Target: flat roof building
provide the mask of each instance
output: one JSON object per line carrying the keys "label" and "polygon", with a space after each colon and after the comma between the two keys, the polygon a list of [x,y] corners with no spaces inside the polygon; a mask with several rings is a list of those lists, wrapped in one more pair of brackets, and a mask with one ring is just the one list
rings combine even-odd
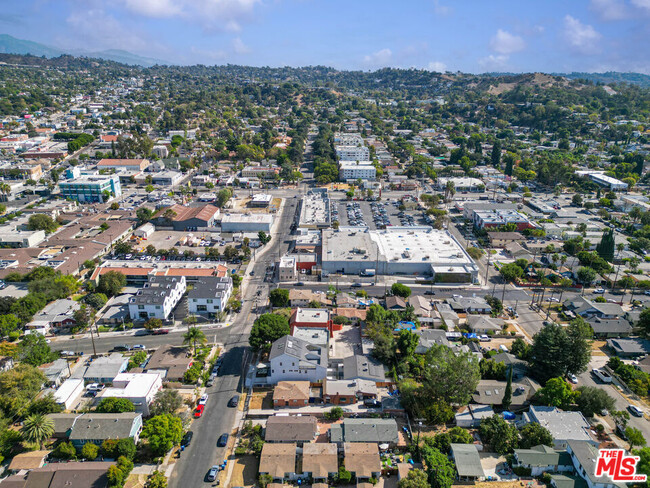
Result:
{"label": "flat roof building", "polygon": [[103,203],[109,200],[113,197],[118,197],[122,194],[119,176],[115,175],[82,175],[74,179],[59,181],[59,187],[63,198],[69,198],[77,201],[81,203]]}
{"label": "flat roof building", "polygon": [[376,169],[372,163],[373,162],[362,160],[341,160],[339,163],[339,177],[341,181],[371,180],[376,179]]}
{"label": "flat roof building", "polygon": [[221,217],[221,230],[226,233],[245,232],[260,232],[258,231],[270,232],[273,221],[273,216],[269,214],[228,214]]}
{"label": "flat roof building", "polygon": [[299,221],[299,227],[307,229],[311,229],[328,228],[331,224],[330,200],[328,195],[327,190],[313,190],[301,198],[301,203]]}

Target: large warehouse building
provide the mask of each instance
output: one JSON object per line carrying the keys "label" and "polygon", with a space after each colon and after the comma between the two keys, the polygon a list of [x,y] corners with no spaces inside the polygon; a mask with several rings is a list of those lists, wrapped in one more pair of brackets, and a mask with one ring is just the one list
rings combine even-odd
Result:
{"label": "large warehouse building", "polygon": [[446,231],[434,229],[426,225],[418,227],[393,227],[382,230],[372,230],[356,227],[342,227],[337,230],[324,230],[322,241],[322,270],[327,273],[360,274],[369,269],[375,269],[377,274],[388,275],[409,275],[432,276],[437,283],[455,283],[476,282],[478,278],[478,267],[458,242]]}

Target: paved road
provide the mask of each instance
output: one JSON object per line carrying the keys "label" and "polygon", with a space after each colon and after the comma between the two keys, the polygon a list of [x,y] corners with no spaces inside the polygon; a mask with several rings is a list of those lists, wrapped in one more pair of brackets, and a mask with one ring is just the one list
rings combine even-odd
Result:
{"label": "paved road", "polygon": [[246,277],[248,284],[242,302],[242,310],[229,328],[221,330],[225,335],[220,339],[224,344],[224,355],[223,366],[213,387],[207,389],[209,399],[203,417],[194,422],[191,428],[195,434],[191,444],[182,455],[175,468],[169,481],[170,488],[186,488],[212,485],[204,480],[212,464],[220,464],[224,459],[224,448],[217,448],[216,443],[219,436],[224,433],[231,433],[235,422],[236,409],[227,407],[227,402],[237,390],[242,388],[241,374],[243,370],[244,356],[247,352],[249,333],[255,318],[262,310],[263,303],[256,301],[257,291],[262,290],[261,296],[265,299],[268,295],[268,284],[263,282],[265,271],[268,265],[277,259],[278,255],[286,250],[288,233],[296,210],[295,201],[288,202],[279,218],[278,235],[269,246],[265,253],[258,257],[254,267],[254,276]]}

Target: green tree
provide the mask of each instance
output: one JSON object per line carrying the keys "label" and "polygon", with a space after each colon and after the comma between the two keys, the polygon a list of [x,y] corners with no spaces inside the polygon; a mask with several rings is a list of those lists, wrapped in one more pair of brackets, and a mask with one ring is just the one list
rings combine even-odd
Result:
{"label": "green tree", "polygon": [[266,245],[271,240],[271,236],[266,234],[267,233],[263,231],[259,231],[258,234],[258,238],[260,241],[262,245]]}
{"label": "green tree", "polygon": [[117,398],[109,397],[101,400],[96,410],[99,413],[117,413],[134,412],[135,408],[134,404],[130,400],[123,398]]}
{"label": "green tree", "polygon": [[511,452],[517,447],[519,434],[515,426],[510,424],[497,414],[483,420],[479,427],[479,433],[483,442],[489,444],[498,453],[503,455]]}
{"label": "green tree", "polygon": [[140,225],[150,221],[155,213],[150,209],[144,206],[139,208],[136,212],[136,216],[138,220],[138,225]]}
{"label": "green tree", "polygon": [[641,446],[641,447],[645,446],[647,442],[643,434],[639,429],[632,427],[627,427],[625,430],[625,435],[627,439],[631,449],[636,446]]}
{"label": "green tree", "polygon": [[270,484],[273,482],[273,476],[272,476],[268,474],[260,474],[258,478],[258,484],[260,488],[265,488]]}
{"label": "green tree", "polygon": [[161,328],[163,324],[162,320],[158,318],[152,317],[147,320],[144,324],[144,328],[151,331],[152,330],[159,329]]}
{"label": "green tree", "polygon": [[54,423],[53,419],[45,415],[38,414],[34,414],[27,417],[23,422],[23,424],[20,430],[22,436],[25,441],[38,444],[43,451],[45,441],[52,437],[54,433]]}
{"label": "green tree", "polygon": [[289,290],[280,288],[276,288],[269,293],[269,300],[273,307],[285,307],[289,305]]}
{"label": "green tree", "polygon": [[568,374],[579,374],[585,371],[590,358],[591,347],[585,334],[585,328],[580,324],[572,324],[566,327],[555,324],[550,324],[541,329],[533,338],[533,343],[530,350],[530,357],[531,371],[543,382],[556,377],[563,377]]}
{"label": "green tree", "polygon": [[19,329],[20,324],[20,320],[13,314],[6,314],[4,315],[0,315],[0,334],[2,338],[10,336],[9,334]]}
{"label": "green tree", "polygon": [[223,208],[230,199],[232,196],[232,190],[227,188],[219,191],[217,194],[216,202],[217,206]]}
{"label": "green tree", "polygon": [[536,402],[543,405],[557,407],[565,410],[569,409],[574,400],[576,395],[566,380],[562,377],[556,377],[548,380],[545,386],[538,390],[534,398]]}
{"label": "green tree", "polygon": [[290,333],[290,329],[288,319],[282,315],[267,313],[256,319],[251,330],[249,341],[251,348],[255,351],[269,347],[274,341]]}
{"label": "green tree", "polygon": [[578,268],[577,273],[578,280],[586,287],[590,285],[595,281],[597,276],[597,272],[592,268],[583,266]]}
{"label": "green tree", "polygon": [[637,325],[638,327],[642,328],[647,336],[650,335],[650,308],[644,308],[641,313]]}
{"label": "green tree", "polygon": [[166,476],[160,471],[156,470],[149,476],[145,485],[145,488],[168,488],[168,482]]}
{"label": "green tree", "polygon": [[423,446],[421,452],[422,459],[427,467],[427,472],[429,484],[431,488],[450,488],[455,481],[456,473],[454,465],[450,460],[449,457],[433,447]]}
{"label": "green tree", "polygon": [[124,274],[118,271],[109,271],[99,276],[97,291],[104,294],[109,297],[112,297],[118,295],[126,284],[126,278]]}
{"label": "green tree", "polygon": [[474,443],[474,439],[469,431],[460,427],[456,426],[457,427],[453,427],[447,431],[451,443],[470,444]]}
{"label": "green tree", "polygon": [[418,345],[419,341],[419,336],[409,330],[404,330],[406,329],[400,331],[396,342],[400,357],[404,360],[410,358],[412,358]]}
{"label": "green tree", "polygon": [[615,249],[615,242],[614,238],[613,229],[608,229],[604,231],[602,238],[600,242],[596,247],[596,251],[600,257],[609,262],[613,262]]}
{"label": "green tree", "polygon": [[150,410],[152,415],[172,414],[182,406],[183,402],[182,398],[177,389],[166,388],[157,392],[151,405]]}
{"label": "green tree", "polygon": [[341,419],[343,416],[343,409],[340,407],[332,407],[329,412],[325,412],[325,416],[328,420],[332,420],[335,421]]}
{"label": "green tree", "polygon": [[501,403],[503,409],[508,410],[511,404],[512,400],[512,386],[513,368],[514,367],[510,366],[507,379],[506,387],[505,387],[503,399]]}
{"label": "green tree", "polygon": [[523,360],[527,360],[529,356],[530,352],[530,345],[526,343],[522,338],[516,338],[511,345],[510,352],[518,358]]}
{"label": "green tree", "polygon": [[18,359],[22,362],[34,366],[38,366],[51,361],[57,358],[59,354],[52,351],[44,336],[37,334],[29,334],[24,336],[18,347]]}
{"label": "green tree", "polygon": [[396,296],[398,296],[404,298],[408,298],[411,294],[411,289],[407,286],[400,283],[394,283],[391,287],[391,293]]}
{"label": "green tree", "polygon": [[196,357],[196,351],[197,343],[203,344],[207,342],[205,335],[201,329],[197,327],[190,327],[187,332],[183,336],[183,344],[191,344],[193,348],[193,352]]}
{"label": "green tree", "polygon": [[504,265],[500,267],[499,271],[504,280],[509,282],[513,282],[522,277],[524,273],[523,269],[514,263],[510,263]]}
{"label": "green tree", "polygon": [[553,438],[550,432],[542,425],[536,422],[532,422],[525,425],[520,431],[521,439],[519,443],[519,448],[524,449],[529,449],[535,446],[542,445],[553,447]]}
{"label": "green tree", "polygon": [[596,387],[586,386],[582,386],[577,389],[578,394],[576,397],[575,402],[577,405],[577,409],[583,413],[587,417],[593,417],[594,413],[599,413],[605,410],[612,411],[615,406],[615,400],[604,390]]}
{"label": "green tree", "polygon": [[136,454],[136,447],[133,438],[124,438],[117,440],[114,449],[114,457],[123,457],[132,461]]}
{"label": "green tree", "polygon": [[58,223],[48,215],[44,214],[34,214],[29,217],[27,225],[28,229],[33,231],[42,230],[48,233],[54,232],[58,227]]}
{"label": "green tree", "polygon": [[91,442],[86,442],[88,443],[84,444],[81,450],[81,457],[87,460],[93,461],[98,457],[99,453],[99,447],[95,444]]}
{"label": "green tree", "polygon": [[97,310],[101,309],[108,301],[108,297],[103,293],[92,293],[85,296],[84,301],[91,307]]}
{"label": "green tree", "polygon": [[50,393],[40,398],[35,399],[30,403],[27,409],[27,414],[30,415],[36,414],[41,415],[45,415],[53,413],[60,413],[62,410],[62,406],[57,402],[52,393]]}
{"label": "green tree", "polygon": [[579,194],[574,194],[572,198],[572,203],[574,206],[581,207],[583,204],[583,200],[581,195]]}
{"label": "green tree", "polygon": [[493,148],[491,154],[491,161],[493,165],[493,166],[498,168],[500,166],[501,158],[501,142],[497,139],[494,143]]}
{"label": "green tree", "polygon": [[175,446],[180,443],[183,433],[182,423],[181,419],[170,414],[156,415],[146,422],[142,432],[142,437],[147,439],[150,448],[154,455],[158,456],[162,456]]}
{"label": "green tree", "polygon": [[71,442],[62,442],[58,444],[51,454],[54,458],[63,460],[67,460],[75,458],[77,454],[76,448],[74,446]]}
{"label": "green tree", "polygon": [[406,477],[402,478],[398,483],[398,488],[430,488],[428,477],[425,471],[418,469],[411,469],[408,473]]}
{"label": "green tree", "polygon": [[645,448],[637,449],[633,450],[632,453],[640,458],[637,464],[637,474],[645,474],[650,480],[650,447],[643,447]]}

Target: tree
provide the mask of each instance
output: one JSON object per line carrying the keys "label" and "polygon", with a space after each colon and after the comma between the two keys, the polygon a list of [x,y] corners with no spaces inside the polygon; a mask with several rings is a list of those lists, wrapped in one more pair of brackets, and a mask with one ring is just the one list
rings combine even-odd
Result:
{"label": "tree", "polygon": [[639,327],[643,329],[646,335],[650,335],[650,308],[645,308],[641,313],[639,317],[639,320],[637,324],[638,326]]}
{"label": "tree", "polygon": [[109,271],[99,276],[97,291],[110,297],[118,295],[126,284],[126,279],[125,275],[118,271]]}
{"label": "tree", "polygon": [[108,301],[108,297],[103,293],[92,293],[85,296],[84,300],[88,305],[94,309],[98,310],[102,308]]}
{"label": "tree", "polygon": [[267,488],[267,486],[273,482],[273,476],[272,476],[268,474],[260,474],[258,478],[258,484],[260,488]]}
{"label": "tree", "polygon": [[156,470],[149,476],[145,485],[145,488],[168,488],[168,482],[166,476],[160,471]]}
{"label": "tree", "polygon": [[24,336],[19,345],[18,352],[18,359],[22,362],[34,366],[38,366],[51,361],[58,357],[58,353],[52,351],[44,336],[37,334],[29,334]]}
{"label": "tree", "polygon": [[548,380],[545,386],[538,390],[534,397],[536,402],[543,405],[557,407],[565,410],[569,409],[574,400],[576,395],[566,380],[562,377],[556,377]]}
{"label": "tree", "polygon": [[91,442],[86,442],[88,443],[84,444],[81,450],[81,455],[84,459],[92,461],[96,459],[99,453],[99,447],[95,444]]}
{"label": "tree", "polygon": [[181,419],[170,414],[164,414],[151,417],[145,424],[141,436],[148,440],[149,447],[155,456],[162,456],[175,446],[180,443],[183,433],[183,428]]}
{"label": "tree", "polygon": [[324,416],[329,420],[335,421],[341,419],[343,416],[343,409],[340,407],[332,407],[329,412],[325,412]]}
{"label": "tree", "polygon": [[522,277],[524,273],[524,271],[521,267],[514,263],[509,263],[502,266],[499,271],[504,280],[511,282],[513,282]]}
{"label": "tree", "polygon": [[153,330],[161,328],[163,324],[162,319],[152,317],[152,318],[148,319],[144,324],[144,328],[147,330]]}
{"label": "tree", "polygon": [[20,430],[22,436],[25,441],[38,444],[43,451],[45,441],[52,437],[54,433],[54,423],[53,419],[45,415],[38,414],[34,414],[29,416],[24,420],[23,425]]}
{"label": "tree", "polygon": [[613,233],[613,229],[608,229],[604,231],[601,241],[597,246],[596,251],[599,256],[609,262],[612,262],[614,258],[615,246],[615,242]]}
{"label": "tree", "polygon": [[581,207],[583,204],[583,200],[581,195],[579,194],[574,194],[572,198],[572,203],[574,206]]}
{"label": "tree", "polygon": [[133,250],[132,245],[127,242],[122,242],[124,241],[116,243],[113,249],[115,253],[119,255],[124,254],[128,254],[133,252]]}
{"label": "tree", "polygon": [[62,442],[57,445],[55,449],[52,451],[51,456],[57,459],[66,460],[72,459],[76,457],[77,451],[72,442]]}
{"label": "tree", "polygon": [[8,337],[10,333],[15,331],[19,328],[20,324],[20,320],[13,314],[5,314],[0,316],[0,333],[1,337]]}
{"label": "tree", "polygon": [[167,388],[157,392],[151,405],[150,410],[152,415],[172,414],[182,406],[183,402],[182,398],[176,389]]}
{"label": "tree", "polygon": [[391,287],[391,293],[396,296],[398,296],[404,298],[408,298],[411,294],[411,289],[407,286],[403,284],[399,283],[394,283]]}
{"label": "tree", "polygon": [[640,460],[637,464],[637,474],[645,474],[650,480],[650,447],[645,447],[641,449],[636,449],[632,451],[632,454],[639,456]]}
{"label": "tree", "polygon": [[217,194],[216,203],[218,207],[224,207],[228,201],[229,201],[232,196],[232,190],[227,188],[220,190]]}
{"label": "tree", "polygon": [[553,438],[550,432],[542,425],[536,422],[532,422],[525,425],[520,431],[521,439],[519,442],[519,448],[524,449],[529,449],[535,446],[542,445],[553,447]]}
{"label": "tree", "polygon": [[266,232],[262,231],[259,231],[258,234],[258,238],[260,241],[262,245],[266,245],[271,240],[271,236],[267,235]]}
{"label": "tree", "polygon": [[133,438],[123,438],[118,440],[114,447],[114,457],[124,457],[130,460],[133,460],[136,454],[136,446]]}
{"label": "tree", "polygon": [[631,450],[635,446],[645,446],[647,442],[643,434],[639,429],[632,427],[627,427],[625,430],[625,435],[629,444]]}
{"label": "tree", "polygon": [[577,274],[578,280],[586,287],[587,287],[596,280],[597,272],[593,268],[589,267],[583,267],[578,267]]}
{"label": "tree", "polygon": [[519,434],[515,426],[510,424],[497,414],[483,420],[479,427],[479,433],[484,443],[490,444],[496,452],[503,455],[512,452],[517,446]]}
{"label": "tree", "polygon": [[139,208],[136,212],[136,216],[138,220],[138,225],[140,225],[150,221],[154,214],[152,210],[144,206]]}
{"label": "tree", "polygon": [[197,327],[190,327],[187,332],[183,335],[183,344],[192,344],[193,348],[194,355],[196,355],[196,351],[197,343],[203,344],[207,342],[206,337],[202,330]]}
{"label": "tree", "polygon": [[58,227],[58,223],[48,215],[44,214],[33,214],[28,220],[27,226],[29,230],[35,231],[42,230],[48,233],[54,232]]}
{"label": "tree", "polygon": [[430,488],[426,472],[420,469],[411,469],[408,473],[406,477],[399,480],[398,484],[398,488]]}
{"label": "tree", "polygon": [[575,402],[577,405],[577,409],[583,413],[587,417],[593,417],[594,413],[599,413],[605,410],[612,411],[615,406],[615,400],[604,390],[596,387],[586,386],[582,386],[577,389],[578,394],[576,397]]}
{"label": "tree", "polygon": [[267,313],[256,319],[251,330],[249,341],[251,348],[255,351],[269,347],[271,343],[284,336],[290,334],[290,329],[288,319],[282,315]]}
{"label": "tree", "polygon": [[413,332],[405,329],[401,330],[397,338],[396,344],[399,351],[399,355],[402,360],[406,360],[413,357],[414,354],[419,342],[419,336]]}
{"label": "tree", "polygon": [[36,414],[41,415],[45,415],[53,413],[60,413],[63,409],[61,405],[57,402],[52,393],[50,393],[42,397],[34,400],[28,405],[27,412],[29,415]]}
{"label": "tree", "polygon": [[134,412],[135,408],[134,404],[130,400],[123,398],[117,398],[109,397],[101,400],[96,410],[99,413],[119,413]]}
{"label": "tree", "polygon": [[427,467],[428,480],[431,488],[450,488],[455,481],[456,473],[454,465],[450,460],[449,457],[433,447],[423,446],[421,450],[422,459]]}
{"label": "tree", "polygon": [[464,428],[456,426],[457,427],[453,427],[447,431],[451,443],[472,444],[474,440],[470,432]]}
{"label": "tree", "polygon": [[511,364],[509,371],[506,386],[504,391],[504,395],[501,404],[503,409],[508,410],[511,404],[512,400],[512,383],[513,371],[513,367]]}
{"label": "tree", "polygon": [[568,374],[579,374],[585,371],[589,361],[591,350],[591,346],[584,334],[585,328],[580,324],[571,324],[565,328],[557,324],[551,324],[544,327],[534,336],[530,351],[530,357],[531,371],[543,382],[556,377],[563,377]]}
{"label": "tree", "polygon": [[526,343],[522,338],[516,338],[511,345],[510,352],[518,358],[523,360],[527,360],[529,356],[530,352],[530,345]]}
{"label": "tree", "polygon": [[288,306],[289,302],[289,290],[280,288],[276,288],[269,293],[269,300],[273,307],[284,307]]}

